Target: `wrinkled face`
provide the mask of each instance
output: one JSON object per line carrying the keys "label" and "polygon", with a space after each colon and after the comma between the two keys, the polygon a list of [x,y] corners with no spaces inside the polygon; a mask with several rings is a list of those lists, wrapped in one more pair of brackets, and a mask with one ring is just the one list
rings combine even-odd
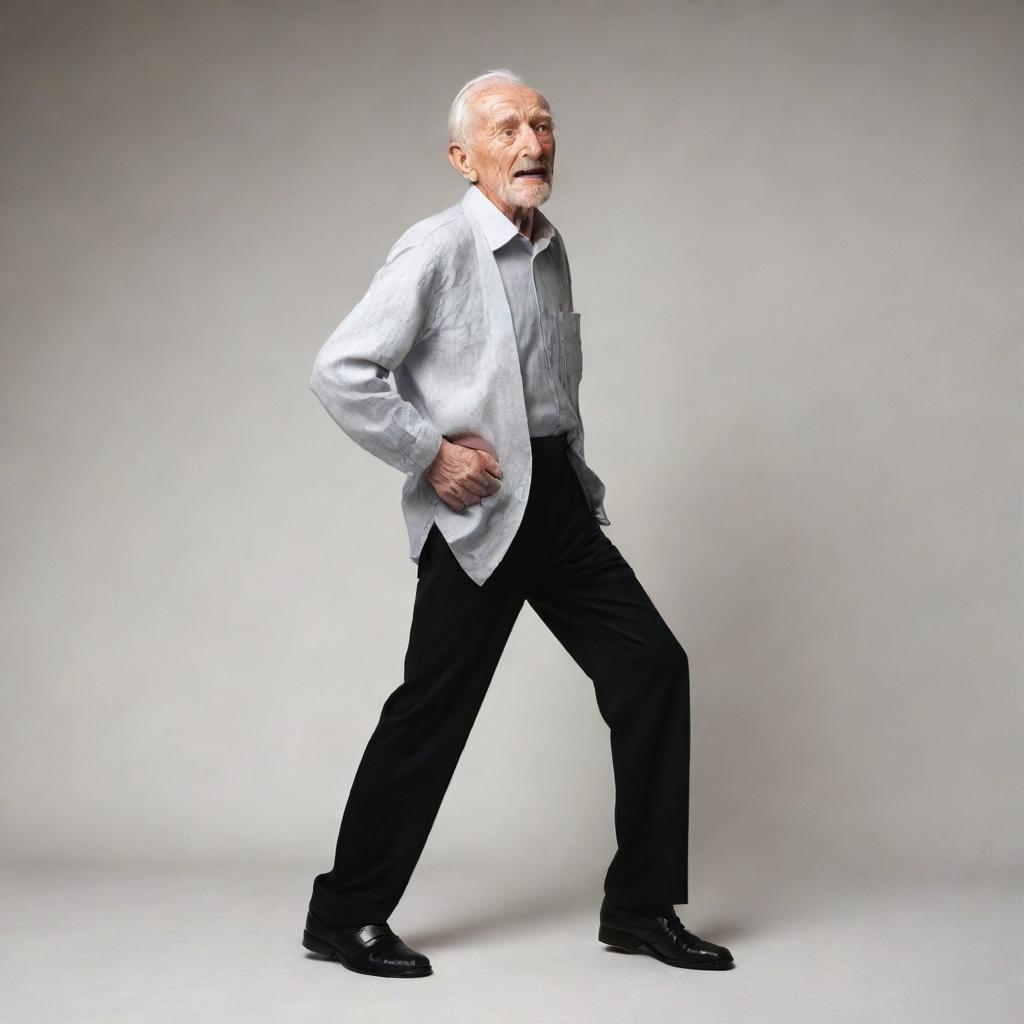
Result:
{"label": "wrinkled face", "polygon": [[477,179],[484,192],[508,210],[537,207],[547,200],[551,194],[555,151],[554,124],[546,99],[535,90],[511,83],[502,83],[487,87],[472,98],[470,107],[468,151],[456,144],[450,145],[449,156],[454,166],[469,180]]}

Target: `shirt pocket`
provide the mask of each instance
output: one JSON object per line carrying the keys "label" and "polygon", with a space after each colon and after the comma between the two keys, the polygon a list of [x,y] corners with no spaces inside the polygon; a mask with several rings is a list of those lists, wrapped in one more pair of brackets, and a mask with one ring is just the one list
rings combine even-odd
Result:
{"label": "shirt pocket", "polygon": [[579,383],[582,377],[583,367],[583,358],[580,334],[580,313],[573,311],[559,311],[556,316],[559,344],[560,368],[563,379],[570,388]]}

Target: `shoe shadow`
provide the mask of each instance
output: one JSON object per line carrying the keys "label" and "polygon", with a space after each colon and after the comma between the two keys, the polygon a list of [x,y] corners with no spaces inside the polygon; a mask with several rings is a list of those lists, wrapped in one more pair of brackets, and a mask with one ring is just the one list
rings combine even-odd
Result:
{"label": "shoe shadow", "polygon": [[596,930],[600,896],[595,900],[594,893],[587,891],[568,891],[562,890],[537,892],[511,902],[500,904],[492,900],[474,914],[471,909],[463,912],[460,918],[447,924],[409,933],[409,943],[415,947],[417,942],[424,947],[439,949],[475,942],[493,935],[506,937],[521,932],[531,932],[542,922],[562,918],[589,907],[593,910]]}

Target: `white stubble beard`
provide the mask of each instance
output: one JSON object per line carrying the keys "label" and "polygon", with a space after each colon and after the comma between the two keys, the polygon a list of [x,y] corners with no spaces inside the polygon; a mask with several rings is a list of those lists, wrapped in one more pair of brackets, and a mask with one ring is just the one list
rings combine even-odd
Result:
{"label": "white stubble beard", "polygon": [[537,208],[550,198],[553,187],[553,175],[549,175],[542,185],[528,184],[519,188],[514,182],[510,182],[503,186],[500,197],[508,206],[516,208]]}

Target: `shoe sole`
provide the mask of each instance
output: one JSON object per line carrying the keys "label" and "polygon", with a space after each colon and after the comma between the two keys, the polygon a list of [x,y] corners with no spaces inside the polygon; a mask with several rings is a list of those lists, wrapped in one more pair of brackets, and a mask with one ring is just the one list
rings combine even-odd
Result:
{"label": "shoe sole", "polygon": [[405,970],[391,971],[377,970],[353,964],[342,951],[326,941],[304,929],[302,943],[304,948],[327,959],[336,959],[344,966],[354,972],[377,977],[398,978],[422,977],[432,974],[432,967],[428,966],[424,968],[412,968]]}
{"label": "shoe sole", "polygon": [[734,960],[707,962],[697,962],[676,960],[666,957],[636,936],[601,925],[598,934],[599,941],[603,943],[626,951],[646,953],[671,966],[693,969],[714,970],[723,970],[733,968]]}

